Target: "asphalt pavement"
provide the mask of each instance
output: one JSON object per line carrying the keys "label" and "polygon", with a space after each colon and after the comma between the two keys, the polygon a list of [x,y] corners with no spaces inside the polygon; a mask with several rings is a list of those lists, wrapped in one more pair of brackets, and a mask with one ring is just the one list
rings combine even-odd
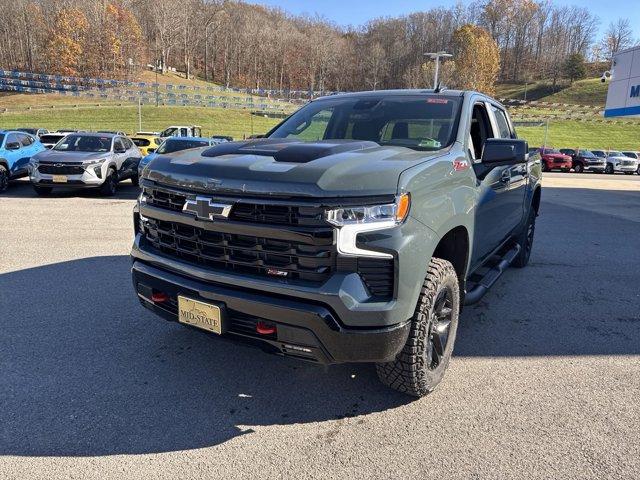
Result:
{"label": "asphalt pavement", "polygon": [[480,303],[463,311],[454,357],[444,380],[434,393],[418,401],[390,391],[378,382],[372,365],[347,365],[326,369],[269,355],[160,320],[139,305],[131,286],[128,251],[132,240],[131,210],[138,190],[127,182],[111,200],[87,191],[38,199],[26,182],[15,182],[0,200],[0,479],[113,478],[336,478],[566,478],[585,479],[640,478],[640,177],[560,174],[546,174],[531,264],[523,270],[509,269]]}

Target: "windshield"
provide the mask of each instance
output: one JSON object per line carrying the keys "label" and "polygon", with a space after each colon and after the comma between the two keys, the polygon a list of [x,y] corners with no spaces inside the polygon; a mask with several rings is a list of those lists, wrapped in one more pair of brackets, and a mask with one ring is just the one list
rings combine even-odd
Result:
{"label": "windshield", "polygon": [[82,152],[107,152],[111,150],[111,146],[112,138],[107,136],[83,135],[69,135],[57,144],[53,149],[57,151]]}
{"label": "windshield", "polygon": [[455,132],[460,110],[461,98],[435,95],[384,95],[376,96],[329,98],[309,103],[278,126],[267,136],[271,138],[292,138],[306,141],[331,140],[338,139],[372,141],[382,145],[402,146],[418,150],[437,150],[450,145],[455,141]]}
{"label": "windshield", "polygon": [[587,158],[593,158],[597,157],[590,151],[586,150],[580,150],[579,152],[580,156]]}
{"label": "windshield", "polygon": [[40,141],[43,143],[53,144],[57,143],[60,139],[64,137],[63,135],[44,135],[40,137]]}
{"label": "windshield", "polygon": [[157,153],[162,154],[166,154],[184,150],[194,148],[210,145],[208,141],[200,140],[184,140],[168,139],[158,148]]}
{"label": "windshield", "polygon": [[611,151],[609,152],[609,156],[614,157],[618,157],[625,156],[621,153],[623,152]]}
{"label": "windshield", "polygon": [[638,155],[634,152],[623,152],[624,155],[631,158],[638,159]]}
{"label": "windshield", "polygon": [[547,148],[543,150],[544,155],[545,154],[561,154],[561,152],[560,151],[556,149]]}

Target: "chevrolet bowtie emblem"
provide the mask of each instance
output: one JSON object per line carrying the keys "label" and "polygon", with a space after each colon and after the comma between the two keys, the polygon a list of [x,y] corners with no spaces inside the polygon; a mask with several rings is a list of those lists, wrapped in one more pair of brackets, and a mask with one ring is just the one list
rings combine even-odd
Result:
{"label": "chevrolet bowtie emblem", "polygon": [[232,206],[231,204],[215,203],[211,198],[200,196],[198,196],[194,199],[187,199],[183,207],[183,212],[194,214],[198,219],[210,220],[226,218],[229,216]]}

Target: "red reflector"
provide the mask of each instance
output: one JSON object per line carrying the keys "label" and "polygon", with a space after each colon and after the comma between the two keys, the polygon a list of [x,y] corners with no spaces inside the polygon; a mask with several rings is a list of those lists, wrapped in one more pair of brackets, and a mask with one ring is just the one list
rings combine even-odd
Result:
{"label": "red reflector", "polygon": [[265,335],[271,335],[276,333],[276,326],[272,324],[269,324],[265,322],[259,321],[256,325],[256,331],[258,334]]}
{"label": "red reflector", "polygon": [[154,292],[153,294],[152,292],[151,300],[156,303],[161,303],[165,302],[169,300],[169,296],[165,293],[161,292]]}

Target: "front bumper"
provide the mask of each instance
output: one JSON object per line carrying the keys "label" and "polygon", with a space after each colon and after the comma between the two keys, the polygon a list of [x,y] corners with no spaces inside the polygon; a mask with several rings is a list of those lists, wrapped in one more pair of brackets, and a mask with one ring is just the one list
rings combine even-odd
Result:
{"label": "front bumper", "polygon": [[93,166],[87,166],[82,174],[68,175],[61,175],[66,177],[66,182],[58,182],[54,181],[54,175],[42,173],[36,168],[32,166],[30,170],[29,178],[31,183],[38,186],[69,188],[98,187],[104,183],[104,170],[103,166],[99,166],[101,172],[101,176],[98,176]]}
{"label": "front bumper", "polygon": [[[392,360],[403,347],[409,334],[410,322],[404,321],[398,324],[376,328],[349,328],[342,324],[337,315],[329,305],[293,296],[277,295],[267,291],[248,290],[244,288],[193,279],[148,264],[139,260],[134,260],[132,267],[133,284],[142,305],[167,320],[177,321],[177,296],[180,295],[221,306],[223,313],[223,332],[222,337],[260,345],[270,352],[323,364],[355,362],[383,362]],[[276,332],[265,335],[257,332],[256,324],[261,321],[266,321],[276,326]],[[158,292],[167,294],[170,299],[159,304],[151,300],[152,294]]]}
{"label": "front bumper", "polygon": [[602,172],[604,171],[606,167],[606,163],[602,162],[604,163],[584,163],[582,168],[586,171],[595,171]]}
{"label": "front bumper", "polygon": [[614,171],[617,172],[636,172],[638,169],[638,165],[615,165],[614,163]]}

